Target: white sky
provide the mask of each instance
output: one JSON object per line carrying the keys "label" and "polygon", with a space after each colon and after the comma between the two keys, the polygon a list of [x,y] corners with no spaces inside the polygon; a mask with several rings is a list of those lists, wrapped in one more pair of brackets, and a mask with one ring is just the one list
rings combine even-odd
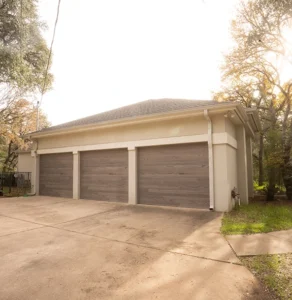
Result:
{"label": "white sky", "polygon": [[[59,19],[53,52],[53,63],[51,71],[55,77],[53,90],[44,95],[42,107],[53,125],[65,122],[122,106],[149,99],[166,98],[211,99],[211,91],[220,88],[220,72],[219,67],[222,62],[222,55],[231,45],[229,29],[231,17],[237,0],[82,0],[62,0]],[[58,0],[38,0],[41,19],[46,22],[49,28],[44,34],[50,45]]]}

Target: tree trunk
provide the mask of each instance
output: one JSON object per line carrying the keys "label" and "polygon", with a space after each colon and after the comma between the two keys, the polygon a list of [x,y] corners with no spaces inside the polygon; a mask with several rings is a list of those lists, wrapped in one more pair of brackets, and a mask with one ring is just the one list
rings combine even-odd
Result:
{"label": "tree trunk", "polygon": [[282,170],[282,174],[283,182],[285,186],[286,190],[286,193],[288,200],[292,200],[292,163],[290,159],[291,146],[286,146],[284,150],[283,161],[284,159],[284,164]]}
{"label": "tree trunk", "polygon": [[15,163],[18,156],[18,155],[16,152],[18,148],[13,142],[14,141],[10,141],[7,151],[7,155],[3,164],[3,172],[6,172],[13,171],[16,165]]}
{"label": "tree trunk", "polygon": [[266,200],[269,201],[273,201],[276,190],[275,185],[276,187],[276,172],[275,168],[270,168],[268,172],[268,185],[267,196]]}
{"label": "tree trunk", "polygon": [[286,195],[288,199],[288,200],[292,200],[292,167],[290,162],[288,165],[285,165],[282,171],[283,181],[284,184],[286,189]]}
{"label": "tree trunk", "polygon": [[263,143],[263,134],[260,134],[259,151],[258,161],[259,165],[258,184],[260,186],[262,186],[264,182],[264,178],[263,163],[263,152],[264,148]]}

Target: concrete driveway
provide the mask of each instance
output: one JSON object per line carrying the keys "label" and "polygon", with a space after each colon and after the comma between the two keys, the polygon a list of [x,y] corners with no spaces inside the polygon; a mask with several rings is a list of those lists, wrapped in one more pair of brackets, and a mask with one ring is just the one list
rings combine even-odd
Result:
{"label": "concrete driveway", "polygon": [[44,197],[32,197],[26,198],[0,199],[0,300],[33,299],[71,299],[194,299],[198,300],[221,299],[270,299],[250,272],[242,266],[224,238],[219,232],[221,216],[219,213],[198,210],[124,205],[103,202]]}

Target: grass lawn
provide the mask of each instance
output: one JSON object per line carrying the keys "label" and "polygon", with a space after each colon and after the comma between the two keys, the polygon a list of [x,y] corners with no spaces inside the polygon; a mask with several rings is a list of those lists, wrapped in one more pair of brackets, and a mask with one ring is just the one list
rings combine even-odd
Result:
{"label": "grass lawn", "polygon": [[286,204],[282,204],[280,205],[275,202],[268,203],[252,203],[248,205],[243,205],[228,213],[225,213],[222,222],[221,232],[224,234],[243,234],[262,233],[275,231],[282,230],[292,229],[292,205]]}
{"label": "grass lawn", "polygon": [[279,299],[284,300],[288,300],[292,299],[292,253],[289,254],[265,255],[250,257],[241,258],[242,263],[250,269],[259,280],[263,282],[269,290],[275,294]]}

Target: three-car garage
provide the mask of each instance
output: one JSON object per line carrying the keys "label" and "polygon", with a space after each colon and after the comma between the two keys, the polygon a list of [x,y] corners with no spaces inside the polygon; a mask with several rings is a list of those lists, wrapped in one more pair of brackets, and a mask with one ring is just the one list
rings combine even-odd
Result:
{"label": "three-car garage", "polygon": [[[252,140],[261,129],[261,125],[256,109],[252,108],[245,109],[239,102],[222,102],[203,100],[171,99],[152,99],[125,106],[40,130],[27,136],[32,142],[29,160],[32,171],[32,188],[35,195],[56,196],[69,198],[148,205],[171,206],[214,210],[223,212],[232,210],[234,206],[231,192],[235,187],[240,195],[241,203],[247,204],[253,196],[253,161]],[[24,162],[18,165],[27,166]],[[30,170],[22,168],[23,172]]]}
{"label": "three-car garage", "polygon": [[[173,206],[197,208],[209,208],[209,181],[208,150],[207,143],[188,143],[186,144],[162,145],[158,146],[140,147],[137,150],[137,197],[140,204]],[[128,160],[128,148],[87,151],[80,151],[79,173],[80,199],[128,203],[128,179],[129,175]],[[73,185],[73,153],[58,153],[40,155],[40,174],[39,191],[40,195],[66,197],[72,197]]]}

